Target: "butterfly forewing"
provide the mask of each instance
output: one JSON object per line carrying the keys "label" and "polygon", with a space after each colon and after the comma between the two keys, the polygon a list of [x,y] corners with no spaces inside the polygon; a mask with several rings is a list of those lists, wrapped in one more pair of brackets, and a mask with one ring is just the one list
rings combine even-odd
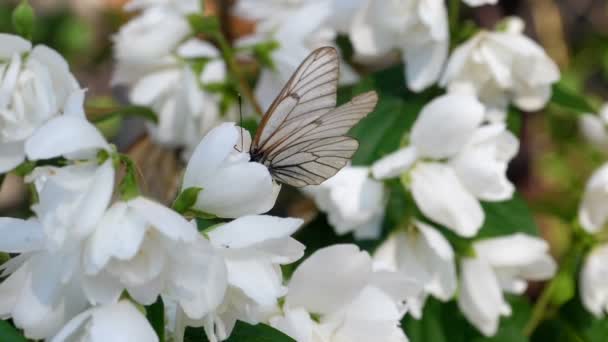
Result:
{"label": "butterfly forewing", "polygon": [[332,176],[348,163],[358,148],[358,141],[345,135],[356,123],[374,109],[377,101],[376,92],[369,92],[358,96],[342,106],[335,109],[338,72],[338,59],[336,49],[327,46],[314,51],[296,71],[264,117],[253,141],[251,151],[252,157],[268,166],[273,176],[277,181],[298,187],[319,184]]}
{"label": "butterfly forewing", "polygon": [[294,73],[266,113],[252,142],[252,149],[264,149],[289,135],[302,124],[301,120],[311,121],[335,107],[336,103],[337,82],[339,75],[339,61],[336,50],[331,47],[324,47],[314,51],[306,58]]}

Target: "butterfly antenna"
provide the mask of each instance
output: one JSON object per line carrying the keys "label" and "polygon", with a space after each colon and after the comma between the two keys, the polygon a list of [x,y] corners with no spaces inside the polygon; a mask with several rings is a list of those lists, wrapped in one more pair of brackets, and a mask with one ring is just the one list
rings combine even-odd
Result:
{"label": "butterfly antenna", "polygon": [[243,138],[244,140],[243,129],[243,123],[242,104],[242,99],[240,93],[238,93],[239,112],[240,122],[241,140],[241,147],[240,152],[243,152],[244,147],[244,143]]}

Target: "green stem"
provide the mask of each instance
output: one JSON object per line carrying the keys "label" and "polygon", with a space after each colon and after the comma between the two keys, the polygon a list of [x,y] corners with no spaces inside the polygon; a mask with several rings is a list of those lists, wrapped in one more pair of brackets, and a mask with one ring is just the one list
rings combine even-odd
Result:
{"label": "green stem", "polygon": [[[527,336],[531,336],[540,324],[545,319],[547,311],[550,305],[555,293],[564,277],[571,277],[575,270],[577,261],[588,245],[586,239],[577,236],[577,230],[575,227],[574,240],[568,252],[560,263],[557,273],[545,287],[540,296],[534,305],[531,316],[524,329],[524,334]],[[558,309],[559,305],[558,303],[554,309]]]}
{"label": "green stem", "polygon": [[459,19],[460,17],[460,11],[461,1],[463,0],[450,0],[449,5],[448,14],[449,12],[449,24],[450,32],[452,37],[455,37],[457,32]]}
{"label": "green stem", "polygon": [[237,62],[232,48],[222,33],[218,31],[213,34],[213,36],[217,42],[221,50],[228,67],[228,69],[232,77],[237,83],[239,88],[242,93],[250,102],[253,105],[254,109],[259,116],[263,116],[264,114],[249,85],[244,77]]}

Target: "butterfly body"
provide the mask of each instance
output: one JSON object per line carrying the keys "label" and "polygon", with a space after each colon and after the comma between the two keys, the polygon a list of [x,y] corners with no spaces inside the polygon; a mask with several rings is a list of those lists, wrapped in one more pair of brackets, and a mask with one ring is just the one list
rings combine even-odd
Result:
{"label": "butterfly body", "polygon": [[337,51],[332,47],[323,47],[312,52],[300,65],[267,111],[262,120],[250,147],[250,158],[267,166],[271,174],[276,181],[298,187],[309,185],[318,185],[336,173],[346,165],[358,148],[358,141],[345,135],[356,123],[374,109],[378,97],[374,91],[359,95],[346,104],[336,108],[336,99],[339,71],[339,61]]}

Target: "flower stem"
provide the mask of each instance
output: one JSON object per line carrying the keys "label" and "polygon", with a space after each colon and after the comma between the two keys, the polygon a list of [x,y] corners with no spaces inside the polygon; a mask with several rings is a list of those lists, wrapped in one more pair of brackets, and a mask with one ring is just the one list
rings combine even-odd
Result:
{"label": "flower stem", "polygon": [[552,299],[556,298],[556,290],[560,288],[561,281],[572,281],[579,258],[589,246],[587,235],[578,231],[580,230],[575,224],[573,241],[567,253],[560,263],[557,273],[545,287],[540,296],[534,305],[531,316],[524,329],[525,336],[531,336],[540,324],[545,319],[547,311],[550,305],[554,305],[553,309],[557,309],[562,304],[566,301],[559,301],[556,303],[552,303]]}
{"label": "flower stem", "polygon": [[449,5],[448,13],[449,15],[449,23],[450,33],[452,37],[456,36],[457,32],[459,19],[460,15],[460,9],[461,1],[463,0],[450,0]]}
{"label": "flower stem", "polygon": [[259,116],[263,116],[264,114],[259,103],[256,99],[251,88],[244,77],[237,62],[234,54],[232,48],[223,34],[219,30],[213,34],[213,35],[221,50],[228,67],[228,69],[232,77],[237,83],[240,90],[243,94],[250,102]]}

